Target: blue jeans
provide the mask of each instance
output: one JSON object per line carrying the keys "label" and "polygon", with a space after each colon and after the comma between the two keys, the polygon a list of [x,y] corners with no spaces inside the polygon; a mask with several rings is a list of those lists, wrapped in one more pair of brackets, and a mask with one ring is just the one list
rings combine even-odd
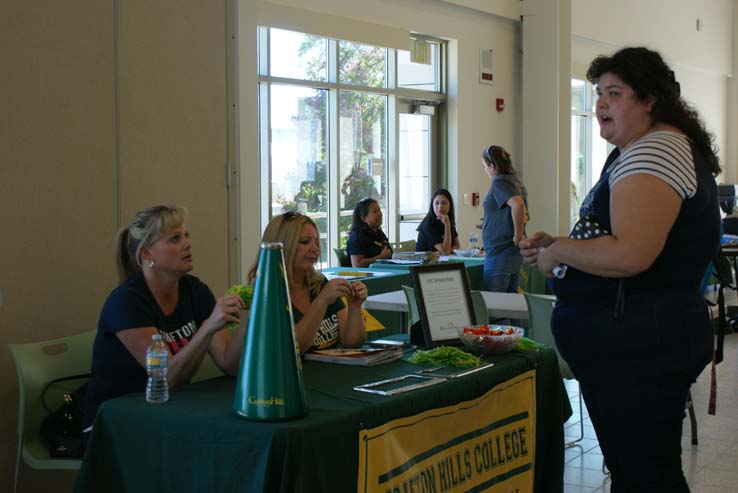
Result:
{"label": "blue jeans", "polygon": [[483,283],[485,291],[517,293],[518,287],[519,272],[522,264],[522,257],[517,247],[512,246],[494,255],[486,255],[483,272]]}
{"label": "blue jeans", "polygon": [[680,493],[689,491],[682,472],[681,455],[682,424],[688,388],[712,357],[713,336],[704,301],[699,294],[666,293],[625,297],[622,319],[614,317],[614,300],[575,300],[558,302],[552,318],[552,328],[557,346],[578,380],[607,465],[612,474],[612,492],[645,493],[661,492]]}

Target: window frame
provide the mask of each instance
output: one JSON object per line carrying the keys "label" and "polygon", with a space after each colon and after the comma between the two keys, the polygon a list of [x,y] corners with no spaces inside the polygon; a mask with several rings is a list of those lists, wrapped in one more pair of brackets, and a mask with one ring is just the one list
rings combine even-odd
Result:
{"label": "window frame", "polygon": [[[269,26],[257,26],[257,73],[260,183],[262,189],[259,214],[262,232],[271,219],[273,199],[272,181],[271,88],[276,84],[328,91],[326,200],[328,201],[326,231],[328,251],[324,252],[327,265],[335,265],[331,249],[340,245],[340,213],[333,212],[340,202],[340,114],[338,102],[341,91],[351,91],[384,96],[386,100],[385,115],[385,152],[384,175],[386,179],[386,194],[384,207],[385,219],[383,227],[391,241],[396,241],[400,223],[398,192],[399,172],[398,168],[399,126],[398,106],[402,103],[419,104],[430,104],[442,109],[446,98],[446,61],[447,46],[444,40],[426,36],[422,38],[438,45],[435,51],[436,75],[436,92],[424,90],[397,87],[397,49],[385,47],[385,73],[384,88],[339,82],[338,58],[340,41],[357,42],[319,36],[327,40],[327,80],[323,81],[272,76],[270,70],[271,60],[270,55],[271,29],[285,29]],[[429,170],[432,186],[437,186],[445,160],[440,152],[446,140],[437,131],[437,140]]]}

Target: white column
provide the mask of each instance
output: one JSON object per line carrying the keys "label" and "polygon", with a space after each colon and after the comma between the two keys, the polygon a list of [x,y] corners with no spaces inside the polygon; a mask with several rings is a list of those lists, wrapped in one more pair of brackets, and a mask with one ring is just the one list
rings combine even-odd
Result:
{"label": "white column", "polygon": [[569,234],[570,176],[569,149],[570,143],[570,75],[571,53],[571,0],[523,0],[522,5],[523,65],[523,81],[522,158],[519,165],[522,179],[527,188],[532,220],[527,229],[529,234],[541,230],[560,235]]}

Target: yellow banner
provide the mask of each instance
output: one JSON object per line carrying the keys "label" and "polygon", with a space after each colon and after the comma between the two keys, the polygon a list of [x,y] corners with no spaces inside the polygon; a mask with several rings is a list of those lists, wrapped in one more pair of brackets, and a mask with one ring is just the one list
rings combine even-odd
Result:
{"label": "yellow banner", "polygon": [[358,493],[444,493],[487,491],[505,493],[533,492],[535,441],[535,369],[495,386],[480,398],[452,406],[430,410],[417,415],[392,421],[378,427],[360,431]]}
{"label": "yellow banner", "polygon": [[[385,326],[378,320],[368,311],[362,307],[361,312],[365,325],[365,330],[368,332],[380,330],[384,330]],[[348,301],[346,297],[342,297],[342,299],[344,306],[348,307]]]}

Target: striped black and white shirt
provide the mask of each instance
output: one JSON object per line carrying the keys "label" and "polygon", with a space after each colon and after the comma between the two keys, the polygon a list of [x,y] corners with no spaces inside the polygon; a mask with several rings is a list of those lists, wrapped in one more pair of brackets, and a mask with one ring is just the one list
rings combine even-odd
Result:
{"label": "striped black and white shirt", "polygon": [[694,197],[697,189],[697,180],[694,161],[692,154],[689,140],[685,135],[671,131],[656,131],[646,135],[623,151],[613,164],[609,179],[610,190],[620,180],[624,177],[639,173],[643,173],[655,176],[670,185],[683,200]]}

